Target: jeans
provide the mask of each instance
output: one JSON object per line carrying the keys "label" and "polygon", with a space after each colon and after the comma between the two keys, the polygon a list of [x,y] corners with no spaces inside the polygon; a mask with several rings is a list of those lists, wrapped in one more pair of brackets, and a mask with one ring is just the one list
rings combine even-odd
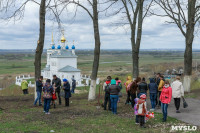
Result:
{"label": "jeans", "polygon": [[34,105],[36,105],[38,100],[39,100],[39,105],[41,105],[41,92],[37,91],[37,98],[35,100]]}
{"label": "jeans", "polygon": [[135,101],[136,95],[137,94],[131,94],[131,103],[133,109],[134,107],[135,103],[134,99]]}
{"label": "jeans", "polygon": [[159,106],[161,106],[160,95],[161,95],[161,91],[158,91],[158,94],[159,98],[158,96],[159,102]]}
{"label": "jeans", "polygon": [[105,93],[104,106],[104,110],[106,110],[107,106],[107,102],[108,104],[108,109],[111,110],[111,103],[110,94]]}
{"label": "jeans", "polygon": [[47,114],[49,112],[50,104],[50,103],[52,99],[48,99],[44,98],[44,110]]}
{"label": "jeans", "polygon": [[138,115],[138,119],[140,124],[140,126],[144,126],[145,122],[145,116]]}
{"label": "jeans", "polygon": [[137,114],[136,117],[136,123],[139,123],[138,116]]}
{"label": "jeans", "polygon": [[180,102],[181,98],[174,98],[174,102],[175,104],[176,110],[179,110],[180,106]]}
{"label": "jeans", "polygon": [[129,90],[127,93],[127,98],[126,103],[127,105],[130,101],[131,103],[130,95],[131,97],[130,92]]}
{"label": "jeans", "polygon": [[157,93],[150,93],[150,97],[152,109],[155,109],[156,103]]}
{"label": "jeans", "polygon": [[75,87],[72,87],[71,93],[75,93]]}
{"label": "jeans", "polygon": [[163,114],[163,120],[166,121],[167,119],[167,112],[168,104],[162,103],[161,102],[161,106]]}
{"label": "jeans", "polygon": [[113,114],[117,114],[117,107],[118,97],[119,99],[118,95],[110,95],[111,105],[111,107]]}

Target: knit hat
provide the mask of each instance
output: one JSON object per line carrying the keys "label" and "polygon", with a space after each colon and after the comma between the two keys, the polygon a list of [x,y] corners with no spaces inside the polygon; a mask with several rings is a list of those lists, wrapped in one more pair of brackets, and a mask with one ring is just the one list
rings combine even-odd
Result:
{"label": "knit hat", "polygon": [[49,79],[46,80],[47,83],[51,83],[51,80]]}
{"label": "knit hat", "polygon": [[144,94],[143,94],[139,97],[142,99],[146,99],[146,95]]}
{"label": "knit hat", "polygon": [[63,82],[67,82],[68,80],[67,79],[63,79]]}
{"label": "knit hat", "polygon": [[116,80],[114,79],[111,80],[111,85],[116,85]]}

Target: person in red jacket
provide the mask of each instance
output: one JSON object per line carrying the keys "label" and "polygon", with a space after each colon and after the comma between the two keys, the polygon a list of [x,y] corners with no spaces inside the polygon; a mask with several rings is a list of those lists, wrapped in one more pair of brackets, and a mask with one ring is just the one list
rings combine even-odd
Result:
{"label": "person in red jacket", "polygon": [[163,122],[166,122],[167,118],[167,112],[168,104],[170,104],[172,96],[172,88],[170,86],[169,81],[166,80],[164,85],[160,96],[161,106],[163,114]]}

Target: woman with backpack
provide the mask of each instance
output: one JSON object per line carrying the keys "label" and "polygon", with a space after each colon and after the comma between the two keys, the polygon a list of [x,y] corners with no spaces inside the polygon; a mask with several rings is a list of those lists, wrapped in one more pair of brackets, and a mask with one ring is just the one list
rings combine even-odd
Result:
{"label": "woman with backpack", "polygon": [[51,81],[52,80],[48,79],[47,78],[45,86],[43,88],[43,92],[44,106],[44,113],[46,114],[50,114],[49,110],[50,108],[50,103],[52,99],[52,94],[54,91],[54,90],[51,84]]}
{"label": "woman with backpack", "polygon": [[112,113],[115,114],[117,114],[117,104],[119,96],[118,95],[120,91],[120,87],[117,85],[116,84],[116,80],[112,79],[111,81],[111,85],[109,87],[110,96],[111,104]]}

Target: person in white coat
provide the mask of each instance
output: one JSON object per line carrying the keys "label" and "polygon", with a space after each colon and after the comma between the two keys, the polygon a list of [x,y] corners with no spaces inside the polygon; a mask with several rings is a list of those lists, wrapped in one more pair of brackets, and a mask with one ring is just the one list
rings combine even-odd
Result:
{"label": "person in white coat", "polygon": [[179,109],[180,107],[180,105],[181,97],[184,96],[184,90],[182,82],[181,83],[180,78],[181,77],[177,76],[175,81],[173,82],[171,86],[172,88],[172,96],[174,99],[174,101],[176,109],[176,113],[180,113]]}

